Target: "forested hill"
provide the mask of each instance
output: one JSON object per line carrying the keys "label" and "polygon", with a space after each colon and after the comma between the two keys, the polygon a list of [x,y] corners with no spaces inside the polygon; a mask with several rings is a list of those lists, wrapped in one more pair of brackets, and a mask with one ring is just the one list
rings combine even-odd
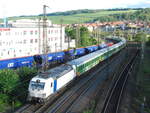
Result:
{"label": "forested hill", "polygon": [[[75,10],[63,12],[49,13],[47,13],[47,15],[48,19],[52,20],[52,22],[56,24],[60,24],[62,22],[64,24],[80,23],[93,22],[99,21],[100,22],[112,21],[125,20],[137,20],[150,21],[150,8],[142,9],[143,8],[139,8],[133,9],[128,8],[124,9],[103,9],[91,10],[87,9],[81,10]],[[42,16],[42,14],[38,15],[24,16],[15,17],[8,18],[10,19],[17,20],[15,19],[26,18],[36,19],[39,17],[37,16]]]}
{"label": "forested hill", "polygon": [[145,8],[147,9],[141,9],[136,11],[132,13],[128,12],[128,13],[112,14],[106,16],[98,17],[90,21],[93,22],[98,21],[102,22],[107,21],[111,21],[126,20],[130,20],[135,21],[139,20],[144,21],[150,21],[150,8]]}
{"label": "forested hill", "polygon": [[150,21],[150,8],[145,8],[147,9],[143,9],[135,12],[134,14],[128,16],[130,16],[130,19],[134,19],[135,20],[136,19],[146,21]]}
{"label": "forested hill", "polygon": [[[66,16],[78,14],[87,13],[96,13],[106,11],[122,11],[135,10],[141,10],[141,8],[132,9],[128,8],[123,8],[121,9],[118,8],[114,9],[98,9],[94,10],[86,9],[78,10],[74,10],[62,12],[48,13],[47,16]],[[42,14],[39,15],[42,16]]]}

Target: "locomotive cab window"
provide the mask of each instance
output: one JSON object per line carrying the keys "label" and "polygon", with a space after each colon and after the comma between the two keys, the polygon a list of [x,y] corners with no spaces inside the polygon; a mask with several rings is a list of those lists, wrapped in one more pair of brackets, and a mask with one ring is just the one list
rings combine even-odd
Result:
{"label": "locomotive cab window", "polygon": [[31,87],[34,89],[44,90],[45,83],[43,82],[38,82],[40,83],[33,81],[31,81]]}

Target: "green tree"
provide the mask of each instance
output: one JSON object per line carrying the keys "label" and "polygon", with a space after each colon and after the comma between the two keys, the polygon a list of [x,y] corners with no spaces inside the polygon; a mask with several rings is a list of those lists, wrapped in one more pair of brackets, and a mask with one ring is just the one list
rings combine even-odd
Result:
{"label": "green tree", "polygon": [[0,70],[0,92],[4,94],[8,94],[12,92],[12,90],[14,90],[18,83],[19,79],[19,77],[14,70],[9,70],[5,69],[7,70]]}
{"label": "green tree", "polygon": [[141,32],[139,33],[137,33],[133,38],[134,41],[140,41],[138,42],[145,41],[146,35],[145,33]]}
{"label": "green tree", "polygon": [[148,39],[147,40],[146,45],[149,46],[150,46],[150,36],[146,38]]}
{"label": "green tree", "polygon": [[[23,68],[19,68],[17,71],[18,76],[19,74],[19,80],[20,86],[19,84],[15,92],[12,93],[14,94],[18,97],[16,98],[22,102],[26,102],[25,101],[27,97],[29,83],[31,79],[35,76],[36,76],[37,72],[37,70],[36,69],[32,67],[33,68],[25,67],[21,67]],[[20,90],[17,90],[18,89]]]}
{"label": "green tree", "polygon": [[80,46],[87,46],[92,44],[90,41],[90,34],[87,28],[85,27],[80,27]]}
{"label": "green tree", "polygon": [[66,35],[72,39],[75,39],[76,37],[76,29],[72,27],[66,27],[65,30]]}
{"label": "green tree", "polygon": [[118,29],[115,31],[115,35],[118,36],[123,36],[123,31]]}
{"label": "green tree", "polygon": [[[97,44],[97,40],[95,39],[93,38],[95,37],[91,37],[90,34],[89,30],[85,27],[81,26],[83,27],[79,27],[80,37],[80,39],[78,39],[78,47],[91,46],[89,45]],[[65,30],[66,35],[72,39],[76,39],[77,35],[76,37],[76,28],[72,27],[66,27]]]}
{"label": "green tree", "polygon": [[131,34],[127,34],[127,39],[128,41],[132,41],[133,39],[132,40],[132,35]]}
{"label": "green tree", "polygon": [[25,67],[21,67],[23,68],[19,68],[17,71],[17,75],[18,74],[21,82],[26,81],[31,81],[29,80],[37,74],[37,70],[36,69],[32,67],[33,68]]}
{"label": "green tree", "polygon": [[3,70],[0,70],[0,112],[5,110],[6,109],[8,108],[5,106],[9,106],[12,103],[14,103],[14,107],[17,107],[21,105],[26,101],[26,99],[28,91],[28,87],[30,79],[37,74],[37,70],[34,68],[22,67],[24,68],[20,68],[16,70],[7,69]]}

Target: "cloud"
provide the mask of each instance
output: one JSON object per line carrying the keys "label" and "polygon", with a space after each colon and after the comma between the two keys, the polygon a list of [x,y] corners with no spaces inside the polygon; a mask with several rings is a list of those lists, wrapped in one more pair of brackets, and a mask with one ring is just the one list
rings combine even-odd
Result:
{"label": "cloud", "polygon": [[133,8],[150,8],[150,1],[144,0],[141,1],[133,4],[128,4],[128,7]]}

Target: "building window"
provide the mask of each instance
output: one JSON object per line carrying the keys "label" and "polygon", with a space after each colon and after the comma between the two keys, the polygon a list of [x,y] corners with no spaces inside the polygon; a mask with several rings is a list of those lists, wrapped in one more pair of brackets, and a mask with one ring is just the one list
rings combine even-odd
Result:
{"label": "building window", "polygon": [[23,43],[26,44],[26,40],[24,40]]}
{"label": "building window", "polygon": [[39,34],[37,33],[39,32],[35,31],[35,35]]}
{"label": "building window", "polygon": [[8,34],[8,32],[6,32],[6,37]]}
{"label": "building window", "polygon": [[53,32],[53,30],[51,30],[51,35]]}
{"label": "building window", "polygon": [[15,36],[16,35],[19,33],[15,32]]}
{"label": "building window", "polygon": [[50,34],[50,30],[49,29],[48,34]]}
{"label": "building window", "polygon": [[39,42],[37,41],[39,40],[35,39],[35,43]]}
{"label": "building window", "polygon": [[26,35],[28,33],[25,31],[24,30],[23,35]]}
{"label": "building window", "polygon": [[33,35],[33,31],[30,31],[30,35]]}
{"label": "building window", "polygon": [[33,39],[30,39],[30,43],[33,43]]}

